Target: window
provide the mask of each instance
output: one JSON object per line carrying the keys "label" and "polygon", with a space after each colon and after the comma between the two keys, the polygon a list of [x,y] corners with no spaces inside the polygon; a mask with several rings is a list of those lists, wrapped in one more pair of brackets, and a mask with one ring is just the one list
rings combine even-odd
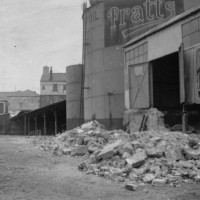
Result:
{"label": "window", "polygon": [[63,91],[67,90],[66,89],[66,85],[63,85]]}
{"label": "window", "polygon": [[45,86],[42,86],[42,90],[45,90]]}
{"label": "window", "polygon": [[147,62],[147,43],[144,43],[139,46],[127,52],[126,53],[126,63],[131,62],[133,64],[138,64]]}
{"label": "window", "polygon": [[184,46],[186,48],[190,47],[198,43],[200,43],[200,17],[198,18],[197,18],[186,23],[182,25],[182,34]]}
{"label": "window", "polygon": [[58,85],[57,84],[53,84],[53,92],[57,92],[58,90]]}

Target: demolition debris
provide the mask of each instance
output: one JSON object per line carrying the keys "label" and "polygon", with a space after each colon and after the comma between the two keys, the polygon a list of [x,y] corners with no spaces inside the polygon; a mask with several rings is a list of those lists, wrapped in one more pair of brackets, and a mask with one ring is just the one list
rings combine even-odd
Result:
{"label": "demolition debris", "polygon": [[158,131],[152,131],[137,132],[129,134],[121,130],[108,131],[100,124],[96,121],[92,121],[70,131],[67,131],[59,135],[44,142],[40,147],[46,151],[50,151],[54,154],[59,156],[63,155],[78,156],[84,156],[86,160],[78,165],[78,169],[88,174],[92,174],[107,178],[112,180],[126,183],[126,188],[134,191],[144,184],[151,184],[157,186],[168,184],[173,187],[180,186],[180,183],[184,182],[189,183],[200,183],[200,138],[196,135],[190,135],[180,132]]}

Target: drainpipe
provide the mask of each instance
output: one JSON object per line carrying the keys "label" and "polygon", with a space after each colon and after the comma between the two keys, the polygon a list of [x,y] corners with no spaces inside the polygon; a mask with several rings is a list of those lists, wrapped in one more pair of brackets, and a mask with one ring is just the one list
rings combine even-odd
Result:
{"label": "drainpipe", "polygon": [[112,128],[113,124],[112,114],[111,105],[111,96],[113,96],[113,94],[109,92],[108,93],[109,108],[109,118],[110,130]]}

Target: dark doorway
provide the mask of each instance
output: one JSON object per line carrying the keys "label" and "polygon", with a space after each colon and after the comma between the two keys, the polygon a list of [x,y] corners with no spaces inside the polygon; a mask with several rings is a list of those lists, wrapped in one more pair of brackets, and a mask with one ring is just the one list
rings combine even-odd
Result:
{"label": "dark doorway", "polygon": [[153,86],[153,107],[154,107],[162,111],[165,110],[172,109],[176,109],[180,107],[180,98],[179,69],[179,58],[178,53],[173,53],[173,54],[166,56],[156,60],[152,61],[152,68],[153,82],[152,80]]}

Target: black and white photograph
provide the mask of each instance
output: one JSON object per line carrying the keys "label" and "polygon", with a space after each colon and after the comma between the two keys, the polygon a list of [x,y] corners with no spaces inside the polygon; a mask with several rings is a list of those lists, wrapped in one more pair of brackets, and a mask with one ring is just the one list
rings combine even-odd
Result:
{"label": "black and white photograph", "polygon": [[200,0],[0,0],[0,200],[200,200]]}

